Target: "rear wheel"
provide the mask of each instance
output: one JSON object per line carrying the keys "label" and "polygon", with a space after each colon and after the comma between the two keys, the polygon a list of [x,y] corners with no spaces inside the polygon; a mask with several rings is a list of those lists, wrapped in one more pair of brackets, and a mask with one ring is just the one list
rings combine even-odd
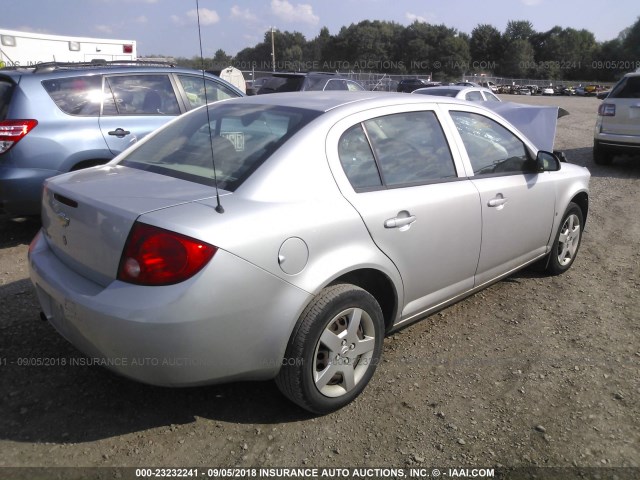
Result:
{"label": "rear wheel", "polygon": [[347,284],[339,284],[325,288],[305,310],[301,316],[289,342],[282,367],[275,381],[282,393],[295,403],[313,413],[322,414],[336,410],[349,403],[361,393],[372,377],[381,355],[384,333],[384,324],[381,309],[373,296],[361,288]]}
{"label": "rear wheel", "polygon": [[563,273],[570,268],[575,259],[581,242],[583,225],[583,216],[582,211],[578,205],[574,203],[570,203],[563,217],[562,222],[551,250],[547,265],[547,271],[549,274],[556,275]]}

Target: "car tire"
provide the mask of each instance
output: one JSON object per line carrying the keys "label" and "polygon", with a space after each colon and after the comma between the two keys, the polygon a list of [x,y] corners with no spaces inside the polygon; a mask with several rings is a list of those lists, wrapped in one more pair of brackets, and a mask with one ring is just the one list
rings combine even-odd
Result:
{"label": "car tire", "polygon": [[610,165],[613,160],[613,156],[612,152],[604,150],[596,143],[594,143],[593,150],[593,158],[594,162],[598,165]]}
{"label": "car tire", "polygon": [[582,232],[584,224],[584,219],[582,211],[578,205],[572,202],[568,206],[564,215],[557,233],[549,255],[546,270],[549,275],[558,275],[564,273],[570,268],[574,261],[578,252],[582,236]]}
{"label": "car tire", "polygon": [[373,296],[359,287],[348,284],[336,284],[325,288],[302,313],[291,336],[276,383],[281,392],[293,402],[314,414],[325,414],[343,407],[356,398],[364,389],[372,377],[381,356],[384,337],[384,322],[381,308]]}

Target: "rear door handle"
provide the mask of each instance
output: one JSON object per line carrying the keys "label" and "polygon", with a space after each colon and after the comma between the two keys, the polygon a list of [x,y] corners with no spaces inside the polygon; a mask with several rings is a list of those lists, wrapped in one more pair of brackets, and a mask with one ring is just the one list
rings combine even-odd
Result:
{"label": "rear door handle", "polygon": [[117,128],[116,130],[110,131],[107,133],[110,135],[115,136],[119,138],[123,138],[125,136],[130,134],[132,132],[123,129],[121,128]]}
{"label": "rear door handle", "polygon": [[410,215],[408,216],[400,216],[388,219],[384,223],[385,228],[398,228],[407,227],[416,221],[416,215]]}

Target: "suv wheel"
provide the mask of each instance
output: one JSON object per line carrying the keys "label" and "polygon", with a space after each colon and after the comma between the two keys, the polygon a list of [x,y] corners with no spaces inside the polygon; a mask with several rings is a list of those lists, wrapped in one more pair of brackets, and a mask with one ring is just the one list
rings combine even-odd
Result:
{"label": "suv wheel", "polygon": [[597,142],[594,142],[593,151],[593,158],[595,163],[599,165],[610,165],[613,160],[613,154],[609,151],[604,150]]}

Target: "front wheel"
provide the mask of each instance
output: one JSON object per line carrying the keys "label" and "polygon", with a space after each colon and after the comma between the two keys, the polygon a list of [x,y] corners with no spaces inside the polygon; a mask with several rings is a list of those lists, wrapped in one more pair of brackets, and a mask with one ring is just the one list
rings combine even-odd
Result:
{"label": "front wheel", "polygon": [[549,260],[547,266],[547,272],[552,275],[557,275],[563,273],[570,268],[575,259],[580,245],[584,223],[582,211],[578,205],[574,203],[570,203],[564,215],[558,232],[551,250]]}
{"label": "front wheel", "polygon": [[343,407],[357,397],[364,389],[372,377],[381,356],[384,334],[383,316],[379,305],[373,296],[361,288],[347,284],[337,284],[325,288],[303,312],[295,328],[287,348],[283,365],[276,379],[277,386],[284,395],[303,408],[317,414],[325,414]]}

